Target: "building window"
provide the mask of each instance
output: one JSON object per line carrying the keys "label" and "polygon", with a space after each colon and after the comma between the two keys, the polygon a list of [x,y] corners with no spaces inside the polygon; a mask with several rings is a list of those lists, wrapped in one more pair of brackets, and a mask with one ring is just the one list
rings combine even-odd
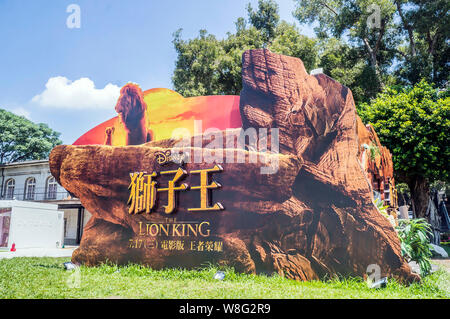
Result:
{"label": "building window", "polygon": [[56,199],[57,195],[57,183],[54,177],[49,177],[47,180],[47,199]]}
{"label": "building window", "polygon": [[10,179],[6,182],[5,191],[5,199],[13,199],[14,197],[15,184],[15,180],[14,179]]}
{"label": "building window", "polygon": [[35,178],[31,177],[32,178],[28,178],[25,184],[25,190],[24,199],[27,200],[34,200],[35,196],[36,181]]}

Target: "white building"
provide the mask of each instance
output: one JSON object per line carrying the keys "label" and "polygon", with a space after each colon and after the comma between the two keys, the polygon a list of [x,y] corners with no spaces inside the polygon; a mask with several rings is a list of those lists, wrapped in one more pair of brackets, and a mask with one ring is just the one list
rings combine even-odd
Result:
{"label": "white building", "polygon": [[56,181],[50,172],[48,160],[34,160],[0,165],[0,200],[6,200],[29,201],[56,204],[59,210],[64,212],[64,245],[76,245],[80,243],[81,238],[84,227],[92,215],[85,210],[78,199],[73,197],[61,186]]}
{"label": "white building", "polygon": [[10,248],[14,247],[25,248],[59,248],[63,245],[64,217],[63,219],[64,212],[58,210],[58,205],[28,201],[6,200],[0,200],[0,247],[6,247]]}

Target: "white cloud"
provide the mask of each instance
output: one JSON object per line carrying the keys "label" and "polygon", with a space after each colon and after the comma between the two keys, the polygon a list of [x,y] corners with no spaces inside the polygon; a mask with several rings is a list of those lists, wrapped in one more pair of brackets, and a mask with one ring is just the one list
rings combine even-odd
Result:
{"label": "white cloud", "polygon": [[31,113],[22,107],[17,107],[19,108],[12,109],[11,112],[19,116],[23,116],[29,120],[31,120],[30,114]]}
{"label": "white cloud", "polygon": [[108,108],[114,108],[116,102],[120,95],[120,87],[113,84],[109,83],[102,89],[97,89],[93,81],[88,78],[81,78],[75,81],[71,81],[65,77],[57,76],[49,79],[46,84],[43,92],[33,97],[31,101],[45,107],[63,108],[76,109],[99,108],[107,109]]}

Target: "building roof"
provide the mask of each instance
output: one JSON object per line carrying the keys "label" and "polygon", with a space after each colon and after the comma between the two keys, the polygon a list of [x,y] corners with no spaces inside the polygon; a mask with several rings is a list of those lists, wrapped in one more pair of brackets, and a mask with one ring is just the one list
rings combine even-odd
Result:
{"label": "building roof", "polygon": [[36,165],[47,164],[48,163],[48,159],[43,159],[45,160],[32,160],[20,162],[14,162],[10,163],[0,164],[0,168],[12,167],[31,166]]}
{"label": "building roof", "polygon": [[33,201],[10,200],[0,200],[0,207],[3,208],[15,207],[34,208],[46,209],[55,210],[55,212],[58,208],[58,205],[50,203],[45,203]]}

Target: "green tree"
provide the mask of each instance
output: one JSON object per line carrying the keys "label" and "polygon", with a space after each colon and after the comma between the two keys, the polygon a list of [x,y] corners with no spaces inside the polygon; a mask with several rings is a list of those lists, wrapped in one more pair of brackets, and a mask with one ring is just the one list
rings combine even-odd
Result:
{"label": "green tree", "polygon": [[224,55],[224,51],[222,41],[217,40],[214,35],[207,34],[207,30],[201,30],[198,38],[186,41],[181,38],[181,29],[174,34],[173,43],[178,54],[178,56],[172,80],[176,91],[186,97],[191,96],[222,94],[219,79],[222,74],[219,68],[221,59]]}
{"label": "green tree", "polygon": [[266,1],[260,0],[258,2],[258,10],[254,11],[250,3],[248,5],[247,9],[250,22],[255,28],[261,31],[263,38],[265,43],[270,43],[271,40],[275,38],[276,28],[280,20],[278,12],[279,8],[277,3],[271,0]]}
{"label": "green tree", "polygon": [[278,7],[275,2],[268,0],[259,0],[257,12],[249,5],[248,10],[250,24],[242,17],[235,22],[236,28],[235,33],[228,33],[225,39],[219,40],[213,35],[208,34],[206,30],[201,30],[198,37],[188,40],[183,40],[181,36],[181,30],[175,32],[173,42],[178,55],[174,72],[172,79],[175,90],[184,96],[215,95],[227,94],[239,95],[242,87],[241,71],[242,57],[243,52],[250,49],[267,48],[273,52],[301,58],[307,70],[315,68],[318,62],[318,49],[316,40],[302,35],[296,26],[283,21],[279,22]]}
{"label": "green tree", "polygon": [[[450,29],[448,28],[449,22],[450,1],[446,0],[338,0],[331,1],[312,0],[294,0],[297,4],[294,14],[300,23],[317,24],[315,30],[318,37],[327,39],[333,37],[344,40],[351,48],[356,50],[366,65],[372,67],[376,79],[370,81],[370,88],[365,99],[373,97],[373,92],[378,92],[385,86],[393,82],[392,74],[396,76],[395,81],[405,84],[416,84],[423,78],[442,86],[448,80],[450,64],[448,60],[450,53],[448,44]],[[368,80],[369,70],[365,67],[358,65],[365,75],[361,79]]]}
{"label": "green tree", "polygon": [[317,67],[319,60],[318,51],[319,47],[316,39],[313,39],[301,34],[295,25],[282,21],[278,26],[276,30],[275,37],[269,47],[272,52],[300,58],[303,62],[307,70],[311,70]]}
{"label": "green tree", "polygon": [[375,99],[369,104],[365,103],[360,106],[359,113],[365,123],[371,123],[377,132],[381,142],[389,148],[393,155],[394,170],[398,181],[407,183],[409,187],[416,217],[425,218],[429,195],[429,184],[437,180],[449,182],[450,144],[450,97],[448,89],[443,91],[438,90],[424,80],[414,86],[400,88],[388,87]]}
{"label": "green tree", "polygon": [[[317,23],[318,25],[315,29],[317,35],[322,38],[336,37],[337,38],[346,38],[350,44],[364,55],[366,63],[370,65],[375,73],[377,81],[374,85],[383,86],[384,82],[383,76],[392,62],[395,56],[395,46],[396,32],[394,21],[395,5],[389,0],[337,0],[333,1],[311,0],[296,0],[297,6],[294,14],[300,23]],[[380,19],[376,20],[379,15]]]}
{"label": "green tree", "polygon": [[27,160],[35,160],[47,158],[50,152],[53,147],[62,143],[59,138],[60,134],[52,130],[45,124],[40,123],[38,124],[31,122],[22,116],[18,116],[0,108],[0,164],[4,164],[10,162],[15,162]]}
{"label": "green tree", "polygon": [[367,102],[380,91],[380,86],[373,68],[364,61],[359,50],[350,46],[344,42],[336,38],[328,38],[320,41],[319,66],[323,68],[324,73],[351,89],[353,94],[354,100],[357,105],[363,102]]}
{"label": "green tree", "polygon": [[404,36],[406,45],[400,44],[398,50],[399,66],[397,73],[405,82],[413,84],[418,82],[423,78],[431,82],[441,85],[445,84],[449,79],[449,73],[450,65],[449,61],[450,53],[450,48],[448,44],[450,32],[450,14],[450,2],[446,0],[394,0],[397,10],[399,25],[398,29]]}

